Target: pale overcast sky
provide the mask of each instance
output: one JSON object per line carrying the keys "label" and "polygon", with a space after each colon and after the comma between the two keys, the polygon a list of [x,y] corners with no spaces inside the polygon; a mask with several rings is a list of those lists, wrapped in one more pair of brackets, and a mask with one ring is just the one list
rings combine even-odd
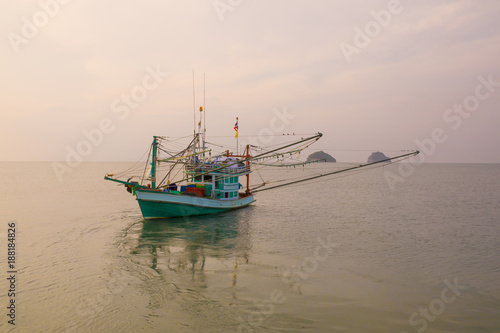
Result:
{"label": "pale overcast sky", "polygon": [[[230,136],[234,134],[235,117],[239,117],[240,135],[256,135],[267,130],[300,133],[322,132],[325,136],[315,145],[341,160],[350,160],[347,150],[379,150],[416,149],[422,141],[427,162],[500,162],[500,2],[495,0],[467,1],[282,0],[143,0],[139,1],[53,0],[0,2],[0,107],[2,118],[0,125],[1,161],[44,161],[65,160],[69,148],[76,150],[86,138],[84,131],[94,134],[91,151],[84,157],[85,161],[135,161],[145,151],[153,135],[184,136],[193,132],[192,70],[195,69],[197,104],[203,105],[203,72],[206,76],[207,135]],[[276,117],[276,112],[288,115],[285,121]]]}

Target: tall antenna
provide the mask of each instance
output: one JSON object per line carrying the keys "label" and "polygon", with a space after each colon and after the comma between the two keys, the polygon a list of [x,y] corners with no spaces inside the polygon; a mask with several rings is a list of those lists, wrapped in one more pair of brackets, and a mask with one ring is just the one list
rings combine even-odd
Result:
{"label": "tall antenna", "polygon": [[196,112],[195,93],[195,87],[194,68],[193,70],[192,78],[193,84],[193,106],[194,110],[193,111],[193,130],[194,134],[193,145],[193,156],[196,156],[196,146],[197,142],[196,137]]}
{"label": "tall antenna", "polygon": [[[203,151],[205,151],[205,143],[206,137],[205,139],[206,133],[206,118],[205,99],[205,72],[203,75],[203,114]],[[203,157],[205,157],[205,154],[203,154]]]}
{"label": "tall antenna", "polygon": [[194,130],[194,134],[196,134],[196,111],[195,94],[195,83],[194,70],[193,68],[192,74],[193,92],[193,111],[193,123],[194,127],[193,128]]}
{"label": "tall antenna", "polygon": [[204,95],[203,103],[204,117],[204,133],[206,133],[206,116],[205,99],[205,72],[204,74],[204,78],[203,82],[204,90],[203,89]]}

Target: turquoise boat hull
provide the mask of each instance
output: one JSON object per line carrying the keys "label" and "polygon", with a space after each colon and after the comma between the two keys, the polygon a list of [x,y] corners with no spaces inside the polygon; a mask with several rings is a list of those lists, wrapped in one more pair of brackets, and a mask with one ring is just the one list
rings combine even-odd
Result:
{"label": "turquoise boat hull", "polygon": [[138,190],[136,194],[142,214],[145,219],[165,218],[176,217],[184,217],[220,213],[244,207],[255,201],[253,195],[248,196],[241,198],[230,200],[203,198],[192,196],[173,194],[166,192],[146,191]]}

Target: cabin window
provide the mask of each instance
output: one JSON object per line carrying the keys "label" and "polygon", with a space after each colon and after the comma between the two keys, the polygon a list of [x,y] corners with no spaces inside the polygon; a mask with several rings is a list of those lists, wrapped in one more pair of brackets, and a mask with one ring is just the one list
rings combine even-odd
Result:
{"label": "cabin window", "polygon": [[234,197],[237,198],[238,196],[238,192],[234,192]]}
{"label": "cabin window", "polygon": [[225,192],[225,198],[229,198],[229,192]]}
{"label": "cabin window", "polygon": [[230,192],[230,198],[233,198],[233,192]]}
{"label": "cabin window", "polygon": [[202,180],[202,176],[200,175],[201,176],[197,176],[194,178],[195,182],[201,182]]}
{"label": "cabin window", "polygon": [[205,182],[212,182],[212,175],[205,175],[204,178]]}

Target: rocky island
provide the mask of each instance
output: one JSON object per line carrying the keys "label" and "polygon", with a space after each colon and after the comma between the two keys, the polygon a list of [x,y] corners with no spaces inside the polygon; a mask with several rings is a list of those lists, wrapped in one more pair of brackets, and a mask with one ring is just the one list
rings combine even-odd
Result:
{"label": "rocky island", "polygon": [[319,152],[315,152],[309,155],[307,159],[307,162],[322,161],[335,163],[336,161],[336,159],[330,155],[322,151],[317,151]]}
{"label": "rocky island", "polygon": [[367,163],[371,163],[378,162],[384,160],[388,160],[383,163],[389,163],[391,162],[390,158],[381,152],[373,152],[369,157]]}

